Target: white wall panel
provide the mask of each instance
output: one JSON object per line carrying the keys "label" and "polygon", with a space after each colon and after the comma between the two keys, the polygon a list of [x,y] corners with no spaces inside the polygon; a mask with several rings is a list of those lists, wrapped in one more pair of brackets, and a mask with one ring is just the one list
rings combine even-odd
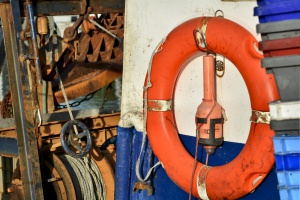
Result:
{"label": "white wall panel", "polygon": [[[216,10],[221,9],[224,13],[226,18],[238,23],[247,29],[259,40],[259,35],[256,34],[255,26],[258,22],[258,18],[253,16],[253,9],[256,5],[256,1],[229,2],[225,2],[218,0],[149,0],[126,0],[125,32],[124,53],[124,65],[122,95],[122,114],[133,110],[142,111],[143,99],[143,86],[145,77],[151,56],[153,51],[161,40],[176,26],[189,19],[205,15],[208,16],[213,16]],[[224,128],[224,132],[225,140],[244,143],[247,138],[250,126],[249,120],[251,112],[250,103],[248,93],[242,77],[234,66],[226,59],[226,69],[225,76],[217,81],[217,91],[219,103],[225,108],[228,119],[225,123]],[[175,99],[176,119],[180,134],[195,135],[195,129],[194,118],[197,106],[200,104],[203,94],[202,83],[202,58],[198,57],[187,64],[186,68],[182,74],[179,80],[176,91]]]}

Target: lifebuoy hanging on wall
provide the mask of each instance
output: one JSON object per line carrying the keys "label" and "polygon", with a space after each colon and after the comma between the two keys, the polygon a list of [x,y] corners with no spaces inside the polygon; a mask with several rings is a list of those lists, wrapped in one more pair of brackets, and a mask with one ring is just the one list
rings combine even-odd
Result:
{"label": "lifebuoy hanging on wall", "polygon": [[245,82],[249,93],[253,113],[250,131],[246,144],[238,156],[229,163],[222,166],[210,167],[198,162],[194,176],[192,192],[193,196],[204,199],[237,199],[247,194],[255,189],[263,180],[272,168],[274,163],[272,136],[274,135],[268,124],[260,121],[262,119],[259,115],[263,114],[269,110],[268,105],[269,102],[279,99],[277,90],[273,76],[266,74],[265,69],[261,68],[260,60],[262,56],[257,49],[257,41],[249,32],[239,25],[226,19],[217,17],[201,17],[187,21],[176,28],[168,35],[165,41],[161,45],[153,57],[152,64],[148,71],[145,83],[145,90],[144,94],[146,129],[151,146],[155,154],[162,163],[168,175],[179,187],[188,192],[190,188],[191,174],[193,169],[194,159],[186,150],[179,139],[174,115],[173,104],[173,100],[176,83],[181,71],[183,70],[183,63],[189,58],[199,52],[194,40],[193,33],[194,29],[198,29],[202,32],[205,39],[207,49],[224,56],[228,59],[237,67]]}

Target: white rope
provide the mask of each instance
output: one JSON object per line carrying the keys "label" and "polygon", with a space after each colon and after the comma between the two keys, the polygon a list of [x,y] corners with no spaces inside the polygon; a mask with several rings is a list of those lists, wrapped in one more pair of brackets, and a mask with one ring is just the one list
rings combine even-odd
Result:
{"label": "white rope", "polygon": [[143,87],[144,93],[145,94],[144,99],[144,109],[143,107],[144,113],[143,131],[142,135],[143,133],[142,143],[139,155],[137,160],[135,169],[136,175],[139,181],[144,182],[149,178],[153,169],[161,164],[161,162],[159,161],[152,167],[151,167],[147,173],[147,174],[144,179],[142,178],[141,177],[139,167],[140,169],[140,165],[141,155],[145,145],[147,132],[146,124],[147,120],[148,110],[147,106],[148,98],[148,88],[152,87],[151,78],[151,73],[153,58],[156,53],[160,52],[163,46],[164,41],[165,43],[165,37],[158,45],[152,54],[150,59],[149,66],[147,72],[147,83],[145,87]]}
{"label": "white rope", "polygon": [[147,134],[143,133],[142,143],[140,151],[137,162],[136,161],[136,165],[135,172],[136,170],[136,175],[139,181],[144,182],[150,177],[152,171],[155,167],[160,165],[161,164],[159,160],[154,166],[153,166],[148,170],[147,174],[144,179],[142,178],[141,177],[139,169],[140,165],[141,155],[145,145],[146,139],[146,135]]}
{"label": "white rope", "polygon": [[[73,119],[74,121],[74,119],[69,103],[67,96],[65,92],[64,86],[60,76],[59,70],[58,70],[57,66],[55,66],[55,70],[59,81],[62,93],[67,107],[68,113],[69,111],[69,115],[72,121]],[[76,134],[78,134],[77,132]]]}
{"label": "white rope", "polygon": [[[57,67],[58,66],[55,66],[55,70],[60,84],[61,90],[63,94],[64,99],[67,107],[67,109],[69,113],[70,119],[73,120],[74,120],[74,119],[69,103],[67,96],[65,92],[65,90],[62,80],[60,76],[59,71]],[[76,135],[80,134],[78,132],[77,126],[75,125],[73,125],[74,130]],[[78,138],[78,143],[81,144],[81,139]]]}

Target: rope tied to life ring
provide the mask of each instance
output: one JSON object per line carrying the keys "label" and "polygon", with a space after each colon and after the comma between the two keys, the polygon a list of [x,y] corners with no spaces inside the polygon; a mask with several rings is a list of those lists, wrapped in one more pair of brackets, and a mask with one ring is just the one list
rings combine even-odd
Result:
{"label": "rope tied to life ring", "polygon": [[[146,126],[146,120],[144,120],[143,127],[143,131],[142,142],[139,155],[136,163],[135,170],[136,176],[140,183],[145,184],[147,183],[144,183],[148,180],[151,174],[152,170],[154,170],[157,166],[161,165],[161,162],[159,161],[152,166],[148,171],[145,177],[143,179],[142,176],[140,174],[140,167],[141,157],[143,150],[145,146],[146,140],[147,131]],[[151,68],[153,56],[157,53],[162,50],[163,44],[163,43],[165,40],[164,38],[159,45],[157,47],[153,53],[151,57],[150,62],[148,69],[148,74],[151,74]],[[148,88],[152,87],[152,85],[150,79],[150,77],[147,81],[147,82],[143,89],[144,89],[144,92],[147,93]],[[145,117],[146,115],[147,117],[147,109],[143,111],[146,113]],[[148,107],[146,106],[148,105],[144,104],[144,108]],[[144,101],[147,102],[147,101],[148,100]]]}
{"label": "rope tied to life ring", "polygon": [[[266,74],[265,70],[260,67],[260,60],[262,56],[257,50],[257,41],[248,31],[239,25],[229,20],[219,17],[202,17],[189,20],[176,27],[167,37],[159,53],[155,53],[151,61],[151,67],[148,71],[145,82],[144,95],[144,106],[145,128],[153,151],[163,165],[167,174],[179,187],[188,192],[190,187],[191,170],[193,170],[194,158],[186,151],[179,138],[175,121],[173,100],[176,83],[180,74],[183,69],[183,63],[189,58],[199,52],[199,48],[204,51],[209,51],[217,53],[225,57],[229,60],[237,67],[243,78],[247,87],[250,97],[251,107],[254,111],[251,118],[252,120],[249,136],[244,147],[238,156],[232,161],[222,166],[214,167],[210,167],[199,162],[197,164],[196,171],[197,176],[193,178],[193,185],[192,192],[193,196],[203,199],[237,199],[253,191],[264,179],[272,168],[275,161],[273,155],[272,137],[274,133],[270,128],[268,124],[268,116],[263,114],[269,112],[268,103],[275,100],[279,99],[279,97],[273,75]],[[196,28],[203,39],[199,41],[199,46],[194,45],[195,41],[192,33]],[[168,101],[169,109],[164,108]]]}

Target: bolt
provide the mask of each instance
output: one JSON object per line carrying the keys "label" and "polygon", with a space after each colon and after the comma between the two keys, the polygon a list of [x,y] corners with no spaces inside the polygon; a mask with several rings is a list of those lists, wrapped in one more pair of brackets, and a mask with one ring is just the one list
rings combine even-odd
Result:
{"label": "bolt", "polygon": [[14,187],[9,187],[7,190],[8,193],[13,193],[15,191]]}

